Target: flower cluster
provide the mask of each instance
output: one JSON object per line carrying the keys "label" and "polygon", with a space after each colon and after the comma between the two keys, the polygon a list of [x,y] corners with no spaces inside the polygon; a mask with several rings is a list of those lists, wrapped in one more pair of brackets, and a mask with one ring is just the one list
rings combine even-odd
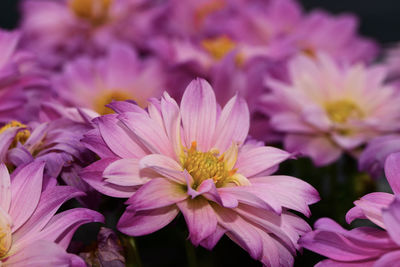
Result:
{"label": "flower cluster", "polygon": [[[21,18],[18,29],[12,31],[0,30],[0,266],[140,266],[138,250],[134,242],[164,228],[184,232],[189,258],[198,245],[211,251],[220,243],[233,242],[248,253],[246,260],[255,260],[266,266],[292,266],[304,247],[327,257],[318,266],[389,266],[399,259],[400,158],[400,69],[398,48],[391,49],[381,58],[378,43],[357,34],[358,19],[350,14],[333,15],[321,10],[304,11],[297,1],[291,0],[22,0],[20,4]],[[317,202],[332,201],[339,190],[334,177],[341,181],[368,176],[368,183],[361,179],[346,183],[355,198],[365,194],[346,215],[347,222],[366,218],[380,228],[358,227],[350,232],[331,219],[318,219],[313,230],[309,225],[317,217],[331,213],[319,212]],[[366,184],[383,180],[383,167],[394,194],[372,192]],[[343,165],[353,165],[365,173],[353,175],[350,169],[342,170]],[[321,182],[324,176],[334,176],[330,185]],[[317,182],[308,176],[313,173],[321,174]],[[90,231],[78,231],[84,223]],[[92,237],[93,232],[99,232],[97,239]]]}

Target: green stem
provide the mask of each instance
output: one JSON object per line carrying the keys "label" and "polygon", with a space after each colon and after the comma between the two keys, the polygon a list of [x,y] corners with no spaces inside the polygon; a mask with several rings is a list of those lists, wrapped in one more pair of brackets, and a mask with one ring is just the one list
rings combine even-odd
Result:
{"label": "green stem", "polygon": [[194,247],[189,240],[185,240],[185,246],[187,258],[188,263],[188,267],[197,267],[197,263],[196,256],[195,248]]}
{"label": "green stem", "polygon": [[129,267],[142,267],[142,264],[138,250],[135,240],[133,237],[124,236],[122,239],[124,244],[126,259],[126,266]]}

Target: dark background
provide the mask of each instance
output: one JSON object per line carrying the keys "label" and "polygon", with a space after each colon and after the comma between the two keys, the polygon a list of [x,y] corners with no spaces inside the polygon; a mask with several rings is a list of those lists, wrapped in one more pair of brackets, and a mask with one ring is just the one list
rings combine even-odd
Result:
{"label": "dark background", "polygon": [[[389,44],[400,40],[400,1],[396,0],[300,0],[306,9],[321,8],[328,10],[333,13],[351,12],[359,16],[360,20],[360,31],[363,35],[371,37],[383,44]],[[18,22],[18,7],[19,0],[0,0],[0,27],[3,28],[11,29],[16,27]]]}

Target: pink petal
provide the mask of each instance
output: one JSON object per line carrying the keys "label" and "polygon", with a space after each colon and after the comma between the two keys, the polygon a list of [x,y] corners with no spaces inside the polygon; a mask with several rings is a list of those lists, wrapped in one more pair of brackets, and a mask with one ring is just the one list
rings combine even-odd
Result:
{"label": "pink petal", "polygon": [[32,266],[33,267],[53,266],[68,267],[72,266],[77,267],[82,267],[86,266],[85,262],[77,256],[72,254],[68,254],[65,249],[55,243],[43,240],[41,240],[31,244],[9,257],[4,263],[6,265],[18,267]]}
{"label": "pink petal", "polygon": [[[222,201],[218,191],[213,180],[211,179],[204,180],[195,190],[191,187],[192,183],[187,178],[187,186],[188,184],[187,190],[187,194],[191,196],[192,199],[196,198],[196,197],[201,195],[207,199],[215,202],[221,205],[222,205]],[[185,177],[190,175],[185,169]]]}
{"label": "pink petal", "polygon": [[[269,176],[267,177],[259,177],[251,179],[253,187],[258,188],[262,192],[279,201],[281,206],[299,211],[307,216],[311,215],[308,205],[318,202],[320,200],[318,192],[309,184],[299,179],[293,177],[287,176]],[[277,189],[281,187],[281,190]]]}
{"label": "pink petal", "polygon": [[[384,223],[382,219],[382,209],[387,208],[394,198],[394,195],[388,193],[378,192],[374,192],[364,196],[359,200],[353,203],[363,212],[364,216],[380,227],[385,228]],[[350,222],[355,219],[354,215],[361,214],[354,208],[349,211],[349,213],[346,217],[347,221]]]}
{"label": "pink petal", "polygon": [[29,237],[30,234],[34,235],[42,229],[49,221],[54,215],[63,203],[70,199],[80,196],[85,194],[72,187],[66,186],[51,186],[42,193],[40,200],[34,213],[17,231],[13,233],[14,245],[21,241],[25,237]]}
{"label": "pink petal", "polygon": [[123,198],[128,198],[138,189],[134,186],[121,186],[109,183],[103,177],[103,172],[109,165],[119,159],[116,158],[106,158],[97,161],[82,170],[81,170],[80,174],[81,178],[91,186],[101,193],[109,196]]}
{"label": "pink petal", "polygon": [[233,167],[238,169],[238,173],[250,178],[271,168],[291,157],[291,154],[287,152],[273,147],[268,147],[265,146],[261,147],[257,147],[243,151],[239,151],[238,158],[235,166]]}
{"label": "pink petal", "polygon": [[257,260],[261,259],[263,252],[263,246],[262,239],[256,229],[254,229],[254,226],[249,223],[232,210],[218,206],[219,205],[213,205],[213,209],[215,210],[218,220],[218,224],[227,230],[227,236],[240,246],[246,250],[250,255],[252,257]]}
{"label": "pink petal", "polygon": [[124,113],[118,116],[118,119],[126,125],[137,137],[144,146],[152,153],[157,154],[162,154],[176,159],[176,155],[166,134],[164,127],[160,126],[157,122],[153,120],[147,115],[137,113],[129,112],[128,113]]}
{"label": "pink petal", "polygon": [[179,208],[183,214],[189,229],[189,237],[192,243],[197,247],[200,243],[200,242],[207,238],[216,231],[217,223],[217,219],[214,211],[209,204],[204,198],[199,197],[194,199],[188,199],[184,201],[177,203]]}
{"label": "pink petal", "polygon": [[200,245],[209,250],[212,250],[221,238],[226,232],[226,230],[218,225],[217,225],[214,233],[200,242]]}
{"label": "pink petal", "polygon": [[285,149],[291,152],[295,152],[303,154],[312,158],[313,162],[318,166],[328,165],[333,162],[339,158],[342,152],[340,148],[338,147],[327,138],[323,136],[303,135],[293,135],[287,135],[284,141]]}
{"label": "pink petal", "polygon": [[227,150],[233,143],[243,144],[248,134],[250,123],[250,116],[249,112],[248,107],[244,99],[235,96],[224,107],[218,120],[214,135],[215,143],[214,147],[218,149],[222,152]]}
{"label": "pink petal", "polygon": [[186,193],[185,187],[180,184],[175,183],[163,178],[154,178],[141,187],[125,204],[129,204],[128,209],[138,211],[145,210],[156,209],[171,205],[186,199],[188,196]]}
{"label": "pink petal", "polygon": [[81,143],[83,143],[85,147],[86,147],[95,153],[101,158],[105,158],[118,157],[114,152],[112,152],[105,142],[101,136],[99,129],[95,128],[95,129],[89,131],[85,134],[83,139],[81,139]]}
{"label": "pink petal", "polygon": [[182,146],[180,133],[181,129],[181,117],[179,107],[175,101],[175,100],[170,97],[166,92],[161,100],[161,110],[164,121],[166,132],[169,139],[172,143],[173,148],[176,155],[180,155],[182,151]]}
{"label": "pink petal", "polygon": [[246,219],[246,221],[250,222],[256,225],[265,232],[272,234],[283,243],[294,253],[295,251],[295,246],[299,238],[299,236],[302,232],[311,230],[307,223],[298,217],[287,212],[283,212],[283,213],[279,215],[274,212],[270,211],[266,211],[256,207],[242,204],[240,204],[235,210],[241,217]]}
{"label": "pink petal", "polygon": [[213,144],[212,139],[214,132],[216,123],[217,111],[217,106],[214,92],[209,83],[202,79],[198,79],[191,82],[186,89],[183,95],[181,103],[181,111],[183,130],[186,142],[186,146],[190,146],[192,142],[196,141],[198,149],[201,151],[209,151]]}
{"label": "pink petal", "polygon": [[389,155],[385,162],[385,171],[386,177],[394,193],[400,193],[400,153],[396,153]]}
{"label": "pink petal", "polygon": [[[366,247],[367,240],[363,242],[353,242],[357,240],[349,241],[346,237],[342,235],[342,231],[349,232],[343,229],[336,223],[329,219],[319,219],[321,220],[316,222],[320,224],[327,223],[328,225],[319,230],[319,229],[308,233],[300,239],[299,244],[304,247],[315,252],[335,260],[342,261],[358,261],[372,259],[378,256],[382,253],[382,250],[373,248]],[[334,228],[340,229],[339,231]]]}
{"label": "pink petal", "polygon": [[113,162],[106,167],[103,173],[103,178],[105,178],[107,182],[117,185],[122,186],[135,186],[142,185],[149,180],[140,176],[139,163],[138,159],[121,159]]}
{"label": "pink petal", "polygon": [[373,266],[376,267],[380,267],[395,266],[399,263],[400,259],[400,251],[393,251],[387,253],[377,260]]}
{"label": "pink petal", "polygon": [[2,162],[0,165],[0,207],[6,212],[8,212],[10,207],[11,199],[10,176],[7,168]]}
{"label": "pink petal", "polygon": [[128,235],[133,236],[140,236],[149,234],[154,232],[162,228],[167,225],[178,215],[179,211],[176,205],[172,205],[158,209],[135,212],[131,210],[126,210],[120,219],[117,225],[118,230]]}
{"label": "pink petal", "polygon": [[21,242],[17,245],[23,246],[24,243],[29,243],[35,240],[42,240],[40,239],[56,242],[62,247],[67,248],[74,233],[80,226],[87,223],[96,222],[104,222],[104,217],[99,213],[95,211],[83,208],[76,208],[59,213],[53,217],[43,229],[38,233],[34,235],[24,238],[23,242]]}
{"label": "pink petal", "polygon": [[375,260],[370,261],[354,262],[341,262],[330,260],[324,260],[315,265],[315,267],[370,267],[375,266]]}
{"label": "pink petal", "polygon": [[12,229],[14,233],[22,224],[24,224],[28,220],[35,210],[38,204],[41,194],[42,189],[43,173],[45,162],[33,162],[14,171],[11,177],[11,199],[12,199],[9,211],[9,215],[13,218],[13,225]]}
{"label": "pink petal", "polygon": [[400,200],[397,196],[387,209],[384,209],[382,213],[382,217],[384,222],[385,228],[395,243],[396,242],[399,246],[400,244]]}
{"label": "pink petal", "polygon": [[182,184],[185,184],[185,180],[183,175],[182,168],[175,160],[171,158],[164,155],[154,154],[145,157],[140,160],[140,169],[149,168],[172,181]]}
{"label": "pink petal", "polygon": [[6,161],[7,153],[9,149],[11,144],[20,128],[18,127],[12,127],[8,129],[7,129],[3,132],[0,135],[0,162],[4,162]]}
{"label": "pink petal", "polygon": [[315,129],[314,129],[303,122],[303,121],[299,116],[298,114],[286,113],[282,113],[274,115],[273,115],[270,120],[270,125],[272,125],[276,130],[284,132],[294,132],[298,133],[311,134],[315,132]]}
{"label": "pink petal", "polygon": [[255,189],[253,189],[249,186],[244,187],[227,187],[219,188],[218,191],[221,197],[223,203],[228,205],[232,204],[233,205],[235,204],[234,200],[240,203],[246,204],[252,206],[262,209],[276,212],[277,214],[281,214],[282,209],[278,202],[273,199],[274,198],[268,199],[264,199],[257,194],[256,195]]}
{"label": "pink petal", "polygon": [[111,150],[115,154],[122,158],[138,158],[142,157],[147,154],[129,135],[129,133],[127,130],[123,129],[124,125],[117,120],[117,115],[108,115],[97,117],[94,121],[98,126],[102,137],[107,145]]}

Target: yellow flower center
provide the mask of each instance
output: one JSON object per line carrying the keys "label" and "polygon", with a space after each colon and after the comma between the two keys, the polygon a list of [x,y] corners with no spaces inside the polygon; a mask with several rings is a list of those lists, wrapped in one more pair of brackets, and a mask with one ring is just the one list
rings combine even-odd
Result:
{"label": "yellow flower center", "polygon": [[108,16],[108,12],[113,0],[69,0],[69,7],[74,13],[78,17],[90,21],[94,25],[98,25],[102,24],[107,20]]}
{"label": "yellow flower center", "polygon": [[[10,147],[14,147],[16,146],[18,142],[22,144],[24,144],[30,136],[31,133],[30,132],[28,129],[24,129],[24,130],[19,131],[16,135]],[[1,128],[0,129],[0,134],[7,130],[8,129],[14,127],[18,127],[27,128],[27,126],[17,121],[12,121]]]}
{"label": "yellow flower center", "polygon": [[225,55],[235,49],[236,45],[231,39],[226,36],[221,36],[221,37],[206,39],[201,42],[202,47],[215,59],[218,60],[222,59]]}
{"label": "yellow flower center", "polygon": [[218,11],[222,9],[226,6],[226,4],[224,0],[210,0],[196,9],[194,17],[196,26],[199,27],[202,25],[206,17],[213,13]]}
{"label": "yellow flower center", "polygon": [[0,209],[0,260],[6,256],[11,247],[12,241],[12,235],[10,222],[8,218],[5,216],[9,216],[5,214],[4,215],[4,211]]}
{"label": "yellow flower center", "polygon": [[330,102],[325,105],[325,106],[328,116],[333,122],[339,123],[343,123],[347,122],[348,119],[359,119],[363,117],[364,115],[362,111],[353,101],[347,100],[339,100],[337,101]]}
{"label": "yellow flower center", "polygon": [[307,56],[311,58],[316,58],[316,52],[313,48],[310,47],[302,49],[302,52]]}
{"label": "yellow flower center", "polygon": [[[95,98],[93,103],[93,107],[95,111],[102,115],[113,113],[113,110],[105,106],[113,101],[117,101],[134,100],[133,95],[128,92],[120,90],[106,90],[101,93]],[[137,103],[141,106],[142,106],[143,103]]]}
{"label": "yellow flower center", "polygon": [[217,187],[223,186],[226,182],[231,182],[235,179],[232,176],[236,173],[236,169],[230,170],[227,168],[227,164],[224,160],[224,155],[219,156],[219,153],[214,151],[204,152],[198,151],[197,148],[196,142],[192,142],[191,148],[187,150],[183,158],[182,163],[182,167],[187,170],[194,180],[194,186],[195,188],[201,184],[205,180],[209,179],[213,179]]}

